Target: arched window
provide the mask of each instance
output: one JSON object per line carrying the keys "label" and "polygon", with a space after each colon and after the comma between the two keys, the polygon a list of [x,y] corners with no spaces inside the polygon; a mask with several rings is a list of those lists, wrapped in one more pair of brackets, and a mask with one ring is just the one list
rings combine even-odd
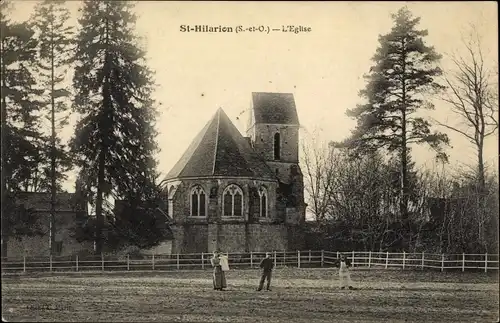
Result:
{"label": "arched window", "polygon": [[275,160],[279,160],[280,158],[280,134],[278,133],[277,132],[274,136],[274,158]]}
{"label": "arched window", "polygon": [[174,217],[174,197],[177,190],[177,186],[175,185],[171,185],[169,189],[168,187],[167,204],[167,212],[166,212],[169,217],[173,219]]}
{"label": "arched window", "polygon": [[190,200],[190,206],[191,213],[190,211],[190,216],[202,217],[206,216],[206,211],[207,207],[206,202],[206,194],[201,186],[197,185],[197,186],[193,187],[191,191]]}
{"label": "arched window", "polygon": [[260,204],[259,213],[260,217],[268,217],[268,198],[267,191],[265,187],[260,187],[258,191],[259,195],[259,202],[260,200],[259,206]]}
{"label": "arched window", "polygon": [[231,184],[224,190],[223,195],[223,215],[228,217],[233,216],[243,216],[243,192],[240,187],[233,184]]}

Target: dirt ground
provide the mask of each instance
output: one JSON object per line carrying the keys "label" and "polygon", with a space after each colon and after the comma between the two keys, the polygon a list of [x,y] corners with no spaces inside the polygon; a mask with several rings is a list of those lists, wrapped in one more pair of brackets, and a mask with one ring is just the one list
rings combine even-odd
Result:
{"label": "dirt ground", "polygon": [[234,270],[227,273],[228,290],[222,292],[212,290],[211,271],[127,273],[97,273],[49,274],[33,276],[2,277],[2,315],[7,321],[110,322],[286,322],[440,322],[498,322],[499,298],[498,274],[472,273],[423,272],[419,271],[352,270],[351,275],[357,290],[339,290],[338,285],[338,275],[334,269],[278,269],[274,273],[271,291],[255,292],[260,272],[253,270]]}

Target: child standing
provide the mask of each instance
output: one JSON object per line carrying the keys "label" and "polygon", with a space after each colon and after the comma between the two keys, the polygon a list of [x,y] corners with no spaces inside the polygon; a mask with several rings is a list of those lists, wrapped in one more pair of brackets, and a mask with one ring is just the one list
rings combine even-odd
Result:
{"label": "child standing", "polygon": [[347,287],[349,289],[354,289],[352,286],[352,282],[350,277],[349,268],[351,264],[350,263],[346,258],[344,254],[341,254],[340,258],[339,271],[340,288],[343,289]]}

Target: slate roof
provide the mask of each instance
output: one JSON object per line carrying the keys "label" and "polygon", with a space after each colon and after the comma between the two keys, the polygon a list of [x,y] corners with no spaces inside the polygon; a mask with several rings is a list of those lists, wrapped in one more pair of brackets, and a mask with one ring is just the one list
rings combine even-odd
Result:
{"label": "slate roof", "polygon": [[255,123],[274,124],[284,124],[299,125],[299,121],[293,94],[291,93],[279,93],[257,92],[252,92],[252,109],[254,116]]}
{"label": "slate roof", "polygon": [[[16,204],[23,205],[28,209],[32,209],[38,212],[49,212],[51,207],[51,193],[29,192],[21,192],[16,194]],[[61,192],[56,194],[56,212],[70,212],[74,211],[75,195],[74,193]]]}
{"label": "slate roof", "polygon": [[[128,206],[127,200],[120,200],[116,199],[114,202],[113,212],[115,216],[115,218],[119,215],[122,210]],[[167,221],[171,221],[173,219],[162,209],[164,209],[164,205],[160,205],[162,206],[156,208],[155,211],[162,215]]]}
{"label": "slate roof", "polygon": [[274,174],[266,163],[257,154],[253,149],[247,139],[245,139],[231,121],[224,111],[220,108],[195,138],[180,159],[167,175],[165,179],[192,177],[226,176],[233,177],[255,177],[260,178],[275,179]]}

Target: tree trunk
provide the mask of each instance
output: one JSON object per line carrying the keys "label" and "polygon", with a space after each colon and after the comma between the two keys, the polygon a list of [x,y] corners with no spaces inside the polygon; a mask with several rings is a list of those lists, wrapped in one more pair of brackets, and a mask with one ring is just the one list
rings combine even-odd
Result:
{"label": "tree trunk", "polygon": [[102,234],[104,221],[103,220],[103,190],[105,178],[105,174],[104,170],[105,164],[105,153],[103,148],[99,154],[98,184],[96,202],[96,216],[95,239],[96,239],[95,244],[96,245],[95,249],[95,253],[99,255],[102,253],[103,245],[103,238]]}
{"label": "tree trunk", "polygon": [[478,175],[477,199],[478,205],[477,210],[478,210],[479,234],[479,241],[487,252],[488,246],[486,239],[486,229],[487,225],[486,220],[487,216],[486,205],[486,195],[487,195],[485,179],[485,170],[483,153],[484,139],[484,122],[481,130],[483,130],[479,137],[477,142],[478,160]]}
{"label": "tree trunk", "polygon": [[[103,102],[103,113],[100,120],[99,129],[102,142],[99,153],[97,193],[96,200],[96,225],[95,232],[96,244],[95,251],[97,255],[101,254],[103,250],[103,229],[104,225],[103,206],[105,179],[106,151],[108,146],[109,134],[109,127],[111,126],[108,121],[109,113],[112,107],[110,88],[109,83],[110,79],[109,77],[111,69],[110,68],[110,63],[109,48],[107,48],[104,54],[104,83],[102,88]],[[105,45],[109,47],[109,22],[106,18],[105,29]],[[109,13],[109,3],[106,1],[106,9]]]}
{"label": "tree trunk", "polygon": [[[402,88],[401,127],[401,187],[400,210],[401,220],[403,225],[403,229],[406,231],[408,224],[409,226],[408,211],[408,205],[407,170],[407,154],[406,113],[406,81],[404,75],[406,72],[406,50],[405,41],[403,38],[402,43],[403,52],[402,63],[403,76],[401,82]],[[406,241],[409,237],[410,232],[403,232],[403,241],[402,245],[403,251],[406,247]]]}
{"label": "tree trunk", "polygon": [[[403,250],[407,250],[411,232],[410,227],[410,220],[408,214],[408,181],[407,177],[408,169],[407,150],[406,127],[406,112],[403,107],[402,116],[402,133],[401,138],[402,142],[401,153],[401,182],[400,203],[399,207],[403,232],[402,233],[403,237],[401,247]],[[406,98],[403,90],[403,100]]]}
{"label": "tree trunk", "polygon": [[[9,228],[8,224],[9,212],[7,208],[7,197],[8,193],[7,182],[7,177],[8,179],[6,157],[8,149],[8,142],[7,137],[8,133],[7,126],[7,110],[6,95],[5,91],[2,91],[1,114],[1,143],[2,147],[1,152],[1,201],[2,205],[1,220],[1,237],[2,241],[1,246],[2,246],[1,255],[3,257],[7,257],[7,246],[9,238]],[[6,74],[5,63],[2,58],[1,65],[2,88],[7,88],[6,79],[5,81]],[[0,41],[1,51],[4,52],[4,43]]]}
{"label": "tree trunk", "polygon": [[54,84],[55,80],[54,61],[54,48],[53,31],[52,29],[51,40],[51,127],[52,131],[51,136],[51,198],[50,221],[50,240],[49,247],[51,255],[54,255],[55,237],[56,232],[55,221],[56,212],[55,208],[56,202],[56,141],[55,118],[55,99],[54,95],[55,93]]}
{"label": "tree trunk", "polygon": [[486,189],[484,188],[486,187],[485,180],[485,170],[483,152],[483,148],[484,144],[483,142],[484,138],[480,139],[477,145],[478,155],[478,179],[479,189],[480,193],[485,193]]}

